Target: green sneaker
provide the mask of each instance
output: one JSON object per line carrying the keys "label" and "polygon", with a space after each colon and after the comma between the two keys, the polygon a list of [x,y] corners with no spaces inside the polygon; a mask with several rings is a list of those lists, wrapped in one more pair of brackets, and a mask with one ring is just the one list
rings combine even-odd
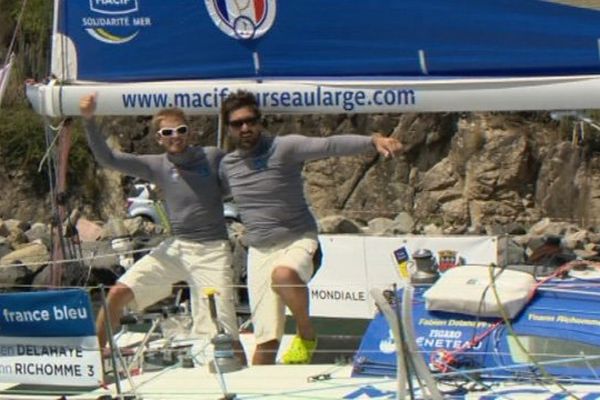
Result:
{"label": "green sneaker", "polygon": [[282,358],[283,364],[309,364],[312,358],[313,353],[317,345],[317,340],[305,340],[296,335],[293,339],[290,346]]}

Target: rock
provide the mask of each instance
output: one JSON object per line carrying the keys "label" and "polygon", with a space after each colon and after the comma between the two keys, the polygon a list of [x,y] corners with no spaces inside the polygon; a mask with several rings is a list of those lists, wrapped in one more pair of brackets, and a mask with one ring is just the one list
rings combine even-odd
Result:
{"label": "rock", "polygon": [[505,242],[505,246],[504,251],[499,251],[499,265],[507,265],[524,264],[526,263],[527,255],[525,249],[521,244],[516,241],[510,239]]}
{"label": "rock", "polygon": [[124,219],[115,217],[111,217],[106,224],[104,224],[102,233],[101,238],[104,239],[110,239],[131,236],[130,232],[127,228],[125,224]]}
{"label": "rock", "polygon": [[415,228],[415,222],[413,218],[409,213],[405,212],[400,212],[394,219],[394,224],[392,228],[394,234],[403,234],[412,233]]}
{"label": "rock", "polygon": [[96,241],[100,239],[102,235],[102,227],[99,225],[85,218],[81,217],[77,219],[76,226],[79,238],[82,242],[89,242]]}
{"label": "rock", "polygon": [[9,231],[11,231],[16,228],[24,232],[30,229],[30,224],[17,219],[7,219],[9,220],[4,220],[4,223]]}
{"label": "rock", "polygon": [[0,259],[12,251],[12,250],[9,243],[7,238],[3,237],[0,236]]}
{"label": "rock", "polygon": [[509,234],[510,235],[525,235],[527,232],[527,230],[523,224],[516,222],[511,222],[505,226],[504,229],[505,233]]}
{"label": "rock", "polygon": [[321,219],[318,221],[319,229],[319,233],[327,233],[331,234],[338,233],[358,233],[362,232],[361,228],[359,224],[349,219],[342,216],[330,216]]}
{"label": "rock", "polygon": [[50,254],[45,245],[39,242],[33,242],[25,246],[6,255],[0,259],[0,265],[25,264],[31,271],[36,272],[41,268],[43,268],[50,259]]}
{"label": "rock", "polygon": [[485,228],[485,234],[493,236],[497,236],[501,235],[505,233],[504,227],[502,225],[498,224],[488,224],[490,225],[485,225],[484,230]]}
{"label": "rock", "polygon": [[0,282],[3,286],[18,285],[23,285],[31,282],[33,274],[24,264],[2,265],[0,264]]}
{"label": "rock", "polygon": [[368,233],[372,235],[381,236],[385,234],[392,228],[394,224],[394,220],[387,218],[380,217],[382,218],[374,218],[368,222]]}
{"label": "rock", "polygon": [[0,219],[0,236],[2,237],[6,237],[9,235],[10,231],[4,221]]}
{"label": "rock", "polygon": [[46,290],[46,288],[51,282],[51,267],[48,265],[38,271],[34,276],[31,283],[34,290]]}
{"label": "rock", "polygon": [[566,234],[564,238],[568,248],[575,249],[577,248],[582,249],[586,243],[589,243],[590,232],[584,229],[574,232]]}
{"label": "rock", "polygon": [[582,259],[590,259],[598,256],[598,252],[584,249],[575,249],[574,252],[577,256],[578,257]]}
{"label": "rock", "polygon": [[459,225],[455,225],[443,228],[443,233],[447,235],[461,235],[467,233],[469,227],[465,224],[460,225],[459,223]]}
{"label": "rock", "polygon": [[558,235],[560,236],[571,233],[576,232],[579,230],[576,225],[568,222],[556,221],[552,221],[551,219],[546,217],[536,223],[530,228],[529,232],[535,235]]}
{"label": "rock", "polygon": [[10,229],[10,232],[7,238],[10,245],[13,249],[15,249],[20,246],[18,245],[24,244],[29,242],[29,238],[25,235],[24,231],[19,228],[15,226],[14,227]]}
{"label": "rock", "polygon": [[582,159],[583,155],[580,147],[568,141],[563,141],[546,147],[545,153],[541,159],[541,164],[535,185],[535,204],[549,215],[560,217],[571,217],[575,215],[586,215],[588,210],[596,202],[590,201],[590,180],[584,176],[595,176],[588,172],[588,164]]}
{"label": "rock", "polygon": [[[148,228],[147,230],[146,222],[150,223],[149,221],[145,221],[143,217],[136,217],[134,218],[129,218],[122,220],[122,222],[126,230],[128,236],[138,236],[147,234]],[[113,237],[119,237],[118,235]]]}
{"label": "rock", "polygon": [[439,235],[443,234],[443,231],[441,227],[435,224],[429,224],[423,227],[423,234],[428,235]]}
{"label": "rock", "polygon": [[81,242],[81,248],[83,263],[90,268],[105,268],[114,270],[119,264],[119,258],[112,246],[110,241],[99,241],[95,242]]}
{"label": "rock", "polygon": [[24,233],[27,237],[29,242],[33,242],[34,241],[39,240],[47,246],[49,246],[51,241],[50,239],[51,235],[50,228],[47,224],[37,222],[32,224],[30,228]]}
{"label": "rock", "polygon": [[600,244],[596,243],[588,243],[583,246],[584,250],[596,252],[600,252]]}
{"label": "rock", "polygon": [[520,246],[525,249],[527,248],[528,244],[531,239],[529,235],[525,234],[526,235],[517,235],[512,237],[512,240]]}

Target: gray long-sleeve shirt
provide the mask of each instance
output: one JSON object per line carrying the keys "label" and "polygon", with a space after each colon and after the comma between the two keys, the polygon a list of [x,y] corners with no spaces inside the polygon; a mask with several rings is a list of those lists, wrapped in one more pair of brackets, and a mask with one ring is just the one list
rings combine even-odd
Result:
{"label": "gray long-sleeve shirt", "polygon": [[216,147],[190,147],[183,153],[174,155],[166,153],[160,154],[136,155],[111,150],[107,145],[95,122],[91,120],[84,123],[89,145],[97,161],[103,166],[111,168],[132,176],[138,177],[156,184],[162,191],[173,234],[180,238],[198,242],[227,239],[227,235],[222,202],[223,194],[218,172],[218,167],[224,153]]}
{"label": "gray long-sleeve shirt", "polygon": [[255,149],[249,152],[235,151],[226,155],[221,162],[220,172],[223,182],[227,183],[236,203],[247,232],[247,240],[250,245],[257,247],[269,246],[298,237],[306,233],[317,232],[317,225],[305,199],[302,176],[303,162],[327,157],[359,154],[374,150],[372,138],[358,135],[338,135],[327,138],[314,138],[297,135],[290,135],[272,138],[263,134]]}

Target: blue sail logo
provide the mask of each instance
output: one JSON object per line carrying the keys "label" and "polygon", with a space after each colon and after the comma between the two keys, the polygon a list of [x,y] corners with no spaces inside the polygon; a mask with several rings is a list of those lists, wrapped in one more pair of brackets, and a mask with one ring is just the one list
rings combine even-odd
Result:
{"label": "blue sail logo", "polygon": [[97,40],[109,44],[121,44],[126,43],[134,39],[138,34],[141,28],[145,26],[150,26],[151,22],[149,17],[142,17],[135,15],[130,15],[139,12],[138,0],[89,0],[90,10],[96,15],[82,18],[82,23],[83,27],[87,33]]}
{"label": "blue sail logo", "polygon": [[233,38],[246,40],[259,38],[265,34],[271,27],[275,19],[276,11],[276,0],[205,0],[205,4],[212,20],[221,31]]}

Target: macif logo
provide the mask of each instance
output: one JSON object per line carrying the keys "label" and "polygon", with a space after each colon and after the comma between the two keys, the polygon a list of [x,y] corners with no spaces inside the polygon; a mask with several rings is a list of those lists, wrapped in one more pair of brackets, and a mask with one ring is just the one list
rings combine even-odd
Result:
{"label": "macif logo", "polygon": [[218,28],[229,36],[238,39],[255,39],[264,35],[271,27],[275,19],[276,11],[276,0],[205,0],[205,4],[211,18]]}
{"label": "macif logo", "polygon": [[95,12],[112,15],[125,14],[134,12],[138,11],[138,5],[137,0],[90,0],[90,9]]}
{"label": "macif logo", "polygon": [[139,11],[138,0],[89,0],[90,10],[95,14],[101,14],[82,18],[82,25],[85,31],[98,41],[109,44],[121,44],[126,43],[134,39],[142,28],[151,26],[151,18],[137,15]]}

